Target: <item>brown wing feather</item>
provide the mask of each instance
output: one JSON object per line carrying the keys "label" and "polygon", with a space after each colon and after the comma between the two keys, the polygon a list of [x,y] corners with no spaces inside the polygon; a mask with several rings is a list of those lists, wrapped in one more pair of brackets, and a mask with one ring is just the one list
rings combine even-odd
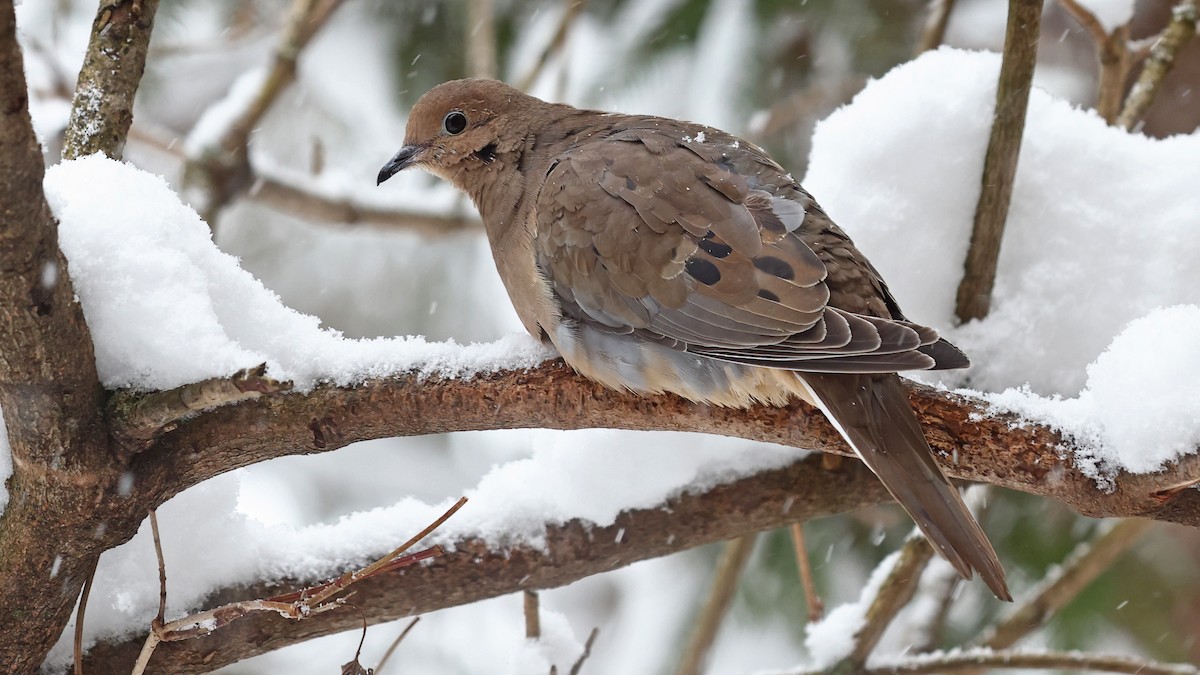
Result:
{"label": "brown wing feather", "polygon": [[784,369],[821,372],[887,372],[960,363],[961,353],[937,339],[936,331],[904,321],[874,270],[811,200],[778,166],[756,151],[713,142],[700,144],[656,129],[632,128],[574,147],[554,162],[538,197],[536,246],[539,265],[556,292],[567,315],[613,332],[636,331],[651,340],[719,360]]}

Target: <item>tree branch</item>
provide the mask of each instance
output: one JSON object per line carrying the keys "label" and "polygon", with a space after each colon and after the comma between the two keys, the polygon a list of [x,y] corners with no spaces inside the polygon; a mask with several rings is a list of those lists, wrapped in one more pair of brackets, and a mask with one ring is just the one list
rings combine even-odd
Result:
{"label": "tree branch", "polygon": [[1133,63],[1133,54],[1130,48],[1130,27],[1128,23],[1115,28],[1111,33],[1106,32],[1103,26],[1095,15],[1076,0],[1058,0],[1064,9],[1082,25],[1092,38],[1096,49],[1100,67],[1096,107],[1097,111],[1110,125],[1115,123],[1120,110],[1127,80]]}
{"label": "tree branch", "polygon": [[[847,462],[842,470],[831,472],[822,467],[820,455],[811,456],[788,467],[766,472],[699,493],[686,493],[659,507],[623,512],[611,526],[599,527],[578,521],[547,526],[545,548],[520,544],[499,551],[476,539],[459,540],[446,547],[448,552],[428,564],[357,582],[355,601],[373,624],[524,590],[552,588],[640,561],[800,520],[848,511],[891,500],[886,491],[862,464]],[[261,653],[360,625],[358,615],[347,612],[330,612],[295,625],[268,615],[249,616],[203,639],[159,645],[148,673],[200,673]],[[85,658],[88,675],[127,674],[144,640],[144,635],[118,643],[96,645]],[[264,583],[222,589],[204,602],[207,607],[246,597],[263,597],[306,585],[313,580],[290,580],[277,584]]]}
{"label": "tree branch", "polygon": [[855,646],[845,662],[856,672],[862,669],[889,625],[899,612],[912,598],[916,591],[922,573],[934,554],[933,548],[923,536],[915,532],[909,536],[901,549],[899,557],[881,586],[866,613],[866,622],[855,637]]}
{"label": "tree branch", "polygon": [[1010,203],[1037,52],[1042,5],[1041,0],[1009,0],[1009,12],[992,129],[985,157],[980,196],[975,213],[973,230],[966,260],[964,274],[957,292],[956,315],[961,322],[984,318],[989,310],[1004,227]]}
{"label": "tree branch", "polygon": [[1058,573],[1047,578],[1033,595],[1024,601],[1002,620],[992,627],[981,641],[984,646],[994,649],[1008,648],[1024,636],[1042,626],[1102,573],[1108,569],[1116,559],[1134,544],[1152,523],[1142,520],[1122,520],[1094,540],[1078,546],[1066,560]]}
{"label": "tree branch", "polygon": [[949,18],[955,4],[955,0],[930,0],[928,4],[928,14],[914,51],[914,55],[919,55],[924,52],[935,49],[942,44]]}
{"label": "tree branch", "polygon": [[726,542],[719,558],[708,597],[696,618],[686,647],[675,671],[675,675],[697,675],[702,672],[702,668],[729,608],[743,572],[758,538],[750,533]]}
{"label": "tree branch", "polygon": [[77,83],[69,122],[65,131],[63,159],[73,159],[100,152],[118,160],[121,156],[133,115],[134,98],[143,74],[158,0],[102,0],[92,28],[91,37]]}
{"label": "tree branch", "polygon": [[112,471],[106,433],[101,416],[102,397],[89,333],[58,247],[56,226],[42,189],[45,163],[30,120],[23,59],[17,41],[13,0],[0,0],[0,279],[0,396],[13,462],[13,474],[8,483],[10,500],[0,519],[0,589],[9,610],[0,613],[0,663],[14,672],[34,672],[70,617],[75,601],[102,548],[93,540],[95,504],[103,500],[120,473]]}
{"label": "tree branch", "polygon": [[1156,97],[1163,81],[1174,65],[1178,53],[1195,35],[1200,13],[1194,0],[1182,0],[1172,9],[1172,18],[1161,36],[1154,44],[1150,51],[1150,55],[1128,97],[1117,121],[1119,125],[1128,130],[1140,121]]}
{"label": "tree branch", "polygon": [[977,671],[981,668],[1002,669],[1061,669],[1123,673],[1134,675],[1196,675],[1200,670],[1188,664],[1164,664],[1126,656],[1078,653],[973,650],[966,652],[950,652],[916,657],[862,670],[860,675],[919,675]]}

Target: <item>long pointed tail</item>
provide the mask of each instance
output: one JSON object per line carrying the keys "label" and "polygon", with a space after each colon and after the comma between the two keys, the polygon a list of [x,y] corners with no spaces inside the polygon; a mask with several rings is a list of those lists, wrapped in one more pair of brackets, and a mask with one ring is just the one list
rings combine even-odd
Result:
{"label": "long pointed tail", "polygon": [[823,374],[805,373],[800,375],[814,400],[854,450],[913,518],[927,538],[964,578],[971,578],[976,570],[998,598],[1011,601],[1003,569],[991,544],[963,502],[958,491],[946,478],[934,461],[932,452],[895,374]]}

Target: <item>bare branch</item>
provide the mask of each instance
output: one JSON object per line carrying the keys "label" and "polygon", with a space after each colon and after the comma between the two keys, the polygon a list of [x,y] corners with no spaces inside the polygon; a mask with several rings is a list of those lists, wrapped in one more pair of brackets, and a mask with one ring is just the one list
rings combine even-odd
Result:
{"label": "bare branch", "polygon": [[991,628],[981,641],[984,646],[994,649],[1004,649],[1014,644],[1022,637],[1043,625],[1074,598],[1099,575],[1108,569],[1117,558],[1132,546],[1151,525],[1150,521],[1130,519],[1120,521],[1094,540],[1080,545],[1070,554],[1058,573],[1047,578],[1033,595],[1019,604],[1009,615]]}
{"label": "bare branch", "polygon": [[420,620],[420,617],[414,617],[391,644],[375,668],[376,675],[382,675],[385,666],[399,645],[411,631]]}
{"label": "bare branch", "polygon": [[914,56],[936,48],[942,44],[949,18],[955,4],[955,0],[929,0],[928,7],[928,15],[914,51]]}
{"label": "bare branch", "polygon": [[565,44],[571,28],[586,6],[588,0],[572,0],[567,5],[550,41],[540,54],[537,60],[529,70],[517,81],[516,88],[528,92],[547,65],[551,58],[560,52]]}
{"label": "bare branch", "polygon": [[436,236],[465,231],[481,231],[481,223],[474,214],[460,217],[381,209],[360,205],[348,199],[331,199],[274,178],[259,176],[247,196],[259,203],[306,220],[350,224],[364,224],[413,230],[427,236]]}
{"label": "bare branch", "polygon": [[537,592],[532,590],[525,590],[523,593],[523,610],[525,622],[525,635],[527,639],[536,639],[540,638],[541,634],[539,610],[539,598]]}
{"label": "bare branch", "polygon": [[117,159],[121,157],[133,115],[133,102],[143,73],[158,0],[102,0],[92,28],[91,37],[77,83],[70,118],[66,130],[63,152],[64,159],[72,159],[100,152]]}
{"label": "bare branch", "polygon": [[1060,4],[1084,27],[1092,38],[1097,52],[1100,68],[1096,107],[1097,111],[1110,125],[1115,123],[1120,110],[1125,88],[1135,55],[1130,46],[1130,27],[1128,23],[1118,27],[1108,33],[1094,14],[1076,0],[1059,0]]}
{"label": "bare branch", "polygon": [[817,593],[808,552],[803,533],[803,523],[794,523],[790,528],[790,532],[799,574],[805,593],[808,610],[808,620],[812,622],[819,621],[824,614],[824,603]]}
{"label": "bare branch", "polygon": [[1042,0],[1010,0],[1002,63],[997,91],[994,120],[985,157],[980,196],[975,212],[973,229],[962,279],[957,293],[956,316],[962,322],[983,318],[989,311],[997,264],[1015,176],[1036,57],[1042,8]]}
{"label": "bare branch", "polygon": [[728,610],[738,583],[753,550],[757,537],[753,535],[744,535],[726,543],[718,560],[709,596],[696,619],[688,642],[676,671],[676,675],[698,675],[701,671],[721,624]]}
{"label": "bare branch", "polygon": [[1117,124],[1128,130],[1133,128],[1142,118],[1155,99],[1166,76],[1174,65],[1179,52],[1195,35],[1199,14],[1195,0],[1181,0],[1173,8],[1172,17],[1161,37],[1154,42],[1148,58],[1121,111]]}
{"label": "bare branch", "polygon": [[95,576],[95,566],[86,580],[83,586],[76,615],[76,621],[73,638],[73,669],[74,675],[84,675],[83,664],[83,630],[85,622],[86,608]]}

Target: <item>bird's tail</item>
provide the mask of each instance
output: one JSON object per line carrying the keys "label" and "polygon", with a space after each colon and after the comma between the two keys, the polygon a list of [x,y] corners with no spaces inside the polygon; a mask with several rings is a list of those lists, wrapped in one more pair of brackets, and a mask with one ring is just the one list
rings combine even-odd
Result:
{"label": "bird's tail", "polygon": [[896,374],[825,374],[805,373],[800,376],[815,402],[858,455],[913,518],[927,538],[964,578],[970,578],[976,570],[998,598],[1011,601],[1003,569],[991,544],[963,502],[959,493],[934,462],[932,453]]}

